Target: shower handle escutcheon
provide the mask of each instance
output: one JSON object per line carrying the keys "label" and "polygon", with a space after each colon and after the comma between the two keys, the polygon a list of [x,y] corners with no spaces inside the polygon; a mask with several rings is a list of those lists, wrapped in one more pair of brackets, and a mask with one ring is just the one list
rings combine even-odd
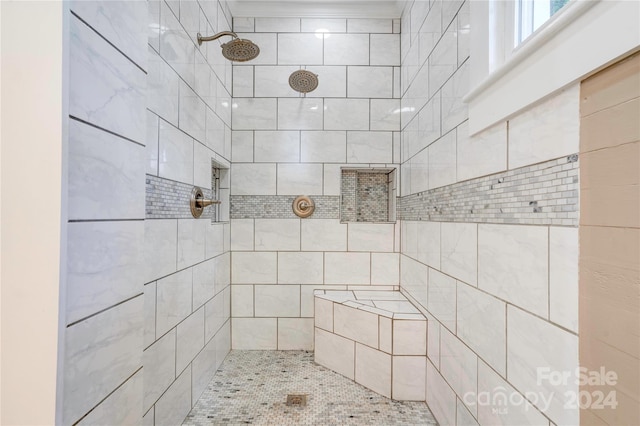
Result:
{"label": "shower handle escutcheon", "polygon": [[220,200],[205,199],[202,189],[198,187],[194,187],[192,190],[190,200],[190,206],[191,212],[194,218],[198,218],[201,216],[204,209],[206,207],[213,204],[221,204]]}

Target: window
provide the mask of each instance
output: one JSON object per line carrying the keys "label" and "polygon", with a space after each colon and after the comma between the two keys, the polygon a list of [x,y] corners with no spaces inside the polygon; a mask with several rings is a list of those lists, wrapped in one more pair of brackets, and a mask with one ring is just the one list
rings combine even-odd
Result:
{"label": "window", "polygon": [[519,45],[553,16],[557,12],[570,1],[568,0],[517,0],[514,2],[515,10],[515,16],[514,47]]}

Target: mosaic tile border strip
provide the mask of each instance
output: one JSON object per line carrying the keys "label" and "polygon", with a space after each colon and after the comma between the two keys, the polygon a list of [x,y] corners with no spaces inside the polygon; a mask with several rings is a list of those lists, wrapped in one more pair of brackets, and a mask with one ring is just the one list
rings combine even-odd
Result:
{"label": "mosaic tile border strip", "polygon": [[[298,217],[293,213],[292,204],[296,196],[278,195],[232,195],[230,198],[230,215],[231,219],[297,219]],[[307,219],[339,219],[340,215],[340,196],[322,196],[312,195],[310,196],[315,203],[315,212]]]}
{"label": "mosaic tile border strip", "polygon": [[[193,185],[170,180],[150,175],[146,175],[146,219],[193,219],[190,209],[190,197]],[[207,218],[214,219],[215,208],[205,208],[202,214],[201,218]],[[212,190],[207,188],[202,188],[205,198],[211,198],[212,194]]]}
{"label": "mosaic tile border strip", "polygon": [[578,153],[569,156],[443,187],[399,198],[397,207],[398,219],[416,221],[440,221],[482,223],[524,224],[547,225],[578,226],[579,214],[579,164]]}

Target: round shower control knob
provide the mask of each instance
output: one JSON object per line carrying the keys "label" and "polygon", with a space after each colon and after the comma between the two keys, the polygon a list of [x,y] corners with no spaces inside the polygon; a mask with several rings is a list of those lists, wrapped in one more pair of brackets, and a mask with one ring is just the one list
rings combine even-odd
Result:
{"label": "round shower control knob", "polygon": [[315,209],[315,204],[311,198],[307,196],[301,195],[303,196],[299,196],[294,200],[292,205],[293,211],[296,215],[302,218],[308,217],[312,215]]}

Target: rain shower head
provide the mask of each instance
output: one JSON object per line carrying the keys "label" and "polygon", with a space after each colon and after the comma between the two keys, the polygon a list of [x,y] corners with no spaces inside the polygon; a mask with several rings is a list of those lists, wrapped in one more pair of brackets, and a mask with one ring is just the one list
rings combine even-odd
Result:
{"label": "rain shower head", "polygon": [[200,33],[196,34],[199,46],[205,41],[210,41],[215,40],[223,36],[229,36],[233,37],[233,40],[222,45],[222,53],[224,57],[232,61],[243,62],[251,60],[255,58],[259,55],[260,51],[259,47],[250,40],[238,38],[236,33],[229,31],[224,31],[209,37],[202,37]]}

